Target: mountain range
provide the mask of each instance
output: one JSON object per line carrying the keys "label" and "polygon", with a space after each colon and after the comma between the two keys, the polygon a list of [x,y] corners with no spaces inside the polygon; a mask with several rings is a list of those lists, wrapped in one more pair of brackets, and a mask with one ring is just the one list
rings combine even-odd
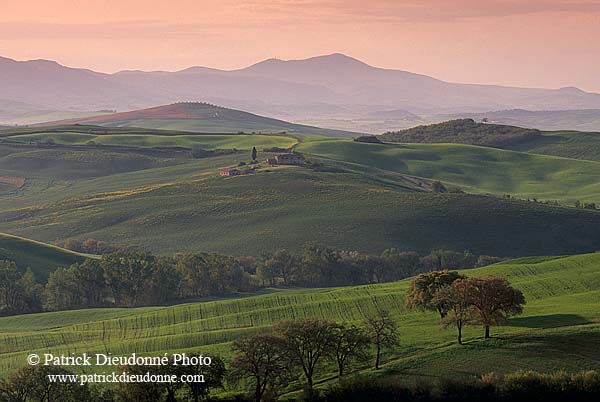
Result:
{"label": "mountain range", "polygon": [[181,101],[202,101],[298,121],[313,118],[341,118],[398,111],[402,114],[474,113],[508,109],[552,110],[600,109],[600,94],[590,93],[573,87],[556,89],[522,88],[488,85],[450,83],[427,76],[399,70],[376,68],[341,53],[298,60],[269,59],[243,69],[227,71],[204,67],[193,67],[174,72],[156,71],[124,71],[112,74],[101,73],[86,69],[65,67],[53,61],[43,60],[19,61],[0,57],[0,99],[13,102],[21,107],[43,110],[60,110],[83,111],[108,109],[122,111],[144,108]]}

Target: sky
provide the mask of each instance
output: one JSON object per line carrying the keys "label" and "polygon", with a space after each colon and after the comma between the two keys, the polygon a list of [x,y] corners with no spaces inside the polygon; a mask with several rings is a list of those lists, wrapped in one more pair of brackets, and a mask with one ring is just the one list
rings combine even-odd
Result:
{"label": "sky", "polygon": [[399,69],[433,76],[447,81],[552,88],[575,86],[600,93],[600,0],[259,0],[243,1],[221,0],[2,0],[0,16],[0,55],[18,60],[51,59],[72,67],[83,67],[106,73],[129,69],[174,71],[197,65],[226,69],[241,68],[267,58],[298,59],[330,53],[343,53],[375,66]]}

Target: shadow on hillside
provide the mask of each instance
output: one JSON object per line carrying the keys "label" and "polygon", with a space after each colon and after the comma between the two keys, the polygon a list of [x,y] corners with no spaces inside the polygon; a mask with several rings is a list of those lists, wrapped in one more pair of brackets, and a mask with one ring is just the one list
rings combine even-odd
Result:
{"label": "shadow on hillside", "polygon": [[516,327],[535,328],[549,328],[566,326],[590,324],[593,323],[580,315],[572,314],[551,314],[549,315],[544,315],[524,317],[519,317],[510,319],[507,325]]}

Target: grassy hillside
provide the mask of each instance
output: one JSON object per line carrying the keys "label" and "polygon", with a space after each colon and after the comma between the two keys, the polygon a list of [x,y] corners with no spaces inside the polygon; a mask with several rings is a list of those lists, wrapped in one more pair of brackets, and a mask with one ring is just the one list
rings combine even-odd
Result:
{"label": "grassy hillside", "polygon": [[226,108],[206,103],[178,103],[174,104],[127,112],[110,114],[80,119],[75,119],[53,122],[48,124],[88,124],[112,127],[138,127],[151,129],[175,130],[202,133],[237,133],[241,131],[247,132],[278,133],[285,132],[299,134],[306,134],[321,135],[333,137],[352,137],[355,133],[339,130],[321,128],[291,123],[285,121],[261,116],[233,109]]}
{"label": "grassy hillside", "polygon": [[118,174],[67,184],[50,184],[42,193],[25,189],[13,204],[0,206],[0,230],[49,241],[59,238],[90,238],[142,246],[163,253],[209,250],[241,255],[256,255],[279,248],[298,250],[307,240],[316,240],[338,248],[380,252],[389,246],[425,252],[441,247],[462,250],[468,249],[479,254],[516,256],[538,254],[559,254],[592,251],[600,249],[600,213],[482,196],[417,192],[418,187],[398,174],[319,172],[304,168],[264,168],[253,174],[229,178],[218,178],[216,166],[236,165],[236,155],[194,163]]}
{"label": "grassy hillside", "polygon": [[543,136],[535,139],[517,144],[513,144],[509,148],[513,150],[538,154],[552,155],[578,159],[600,161],[600,133],[572,131],[558,131],[554,132],[545,132]]}
{"label": "grassy hillside", "polygon": [[544,131],[499,124],[477,123],[471,119],[458,119],[435,124],[420,126],[395,132],[390,132],[379,136],[383,141],[397,143],[463,144],[487,146],[537,154],[557,156],[576,159],[600,161],[600,133],[577,131]]}
{"label": "grassy hillside", "polygon": [[22,270],[30,267],[39,280],[45,280],[50,272],[61,266],[69,266],[74,263],[83,261],[87,256],[81,254],[35,241],[2,233],[0,233],[0,260],[8,260],[16,262],[18,267]]}
{"label": "grassy hillside", "polygon": [[458,186],[469,192],[479,193],[510,194],[519,198],[535,198],[543,200],[558,200],[569,203],[578,200],[589,202],[600,202],[600,163],[547,156],[541,156],[498,149],[450,144],[391,144],[383,145],[359,143],[348,140],[305,141],[296,148],[302,152],[334,160],[374,167],[385,170],[442,181]]}
{"label": "grassy hillside", "polygon": [[44,133],[14,136],[9,138],[13,141],[26,143],[33,142],[46,143],[50,141],[57,144],[84,145],[94,144],[99,145],[139,147],[181,147],[190,148],[198,146],[204,149],[237,149],[250,150],[253,146],[259,149],[278,147],[278,148],[289,148],[298,142],[294,137],[279,135],[271,135],[213,134],[180,135],[132,134],[115,134],[99,135],[71,132],[66,133]]}
{"label": "grassy hillside", "polygon": [[597,268],[600,263],[600,253],[558,258],[524,259],[468,271],[467,275],[497,275],[506,277],[526,295],[527,303],[523,316],[511,319],[508,326],[492,329],[493,341],[483,341],[480,327],[469,328],[466,332],[467,345],[459,346],[454,343],[455,331],[439,329],[437,314],[411,311],[405,308],[403,300],[409,281],[367,286],[325,289],[281,291],[271,294],[238,299],[141,309],[106,309],[38,314],[0,319],[0,372],[6,372],[24,365],[26,354],[55,352],[78,353],[108,352],[120,355],[136,352],[144,354],[161,354],[168,351],[197,351],[230,356],[230,342],[238,337],[266,329],[278,320],[308,317],[316,317],[358,323],[376,307],[389,309],[399,322],[401,346],[385,357],[391,359],[383,373],[388,374],[439,376],[443,374],[463,376],[493,371],[499,373],[521,369],[560,370],[600,369],[600,274]]}

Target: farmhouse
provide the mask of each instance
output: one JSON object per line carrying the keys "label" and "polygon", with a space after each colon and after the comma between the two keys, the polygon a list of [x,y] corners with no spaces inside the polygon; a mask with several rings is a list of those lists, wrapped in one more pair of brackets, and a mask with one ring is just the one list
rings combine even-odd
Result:
{"label": "farmhouse", "polygon": [[295,165],[299,166],[304,165],[305,160],[303,156],[293,153],[283,153],[275,156],[275,158],[268,159],[267,162],[270,165]]}
{"label": "farmhouse", "polygon": [[228,168],[226,169],[222,169],[219,171],[219,175],[222,177],[236,176],[241,174],[241,171],[237,169],[232,169]]}

